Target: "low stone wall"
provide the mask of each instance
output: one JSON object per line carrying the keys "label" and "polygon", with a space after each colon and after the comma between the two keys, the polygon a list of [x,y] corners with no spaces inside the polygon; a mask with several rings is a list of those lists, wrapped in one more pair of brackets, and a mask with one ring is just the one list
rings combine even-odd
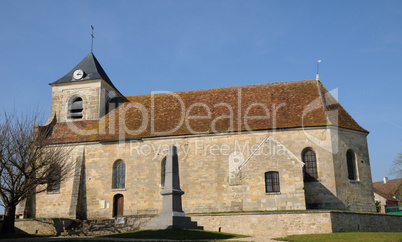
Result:
{"label": "low stone wall", "polygon": [[154,216],[141,215],[139,216],[127,216],[127,224],[116,224],[114,219],[87,220],[81,221],[77,221],[69,219],[20,219],[16,220],[15,225],[17,233],[39,234],[56,236],[61,235],[65,236],[69,235],[76,236],[83,236],[102,235],[106,234],[124,232],[138,230],[149,222]]}
{"label": "low stone wall", "polygon": [[51,235],[59,235],[74,223],[76,222],[76,221],[69,219],[57,218],[53,218],[55,219],[19,219],[15,220],[15,225],[17,232],[22,233],[36,234]]}
{"label": "low stone wall", "polygon": [[383,214],[381,213],[375,214],[353,213],[335,212],[331,212],[331,217],[333,232],[347,232],[351,231],[368,232],[402,232],[402,215]]}
{"label": "low stone wall", "polygon": [[[287,212],[230,213],[216,214],[193,214],[189,215],[193,221],[197,221],[199,226],[203,226],[204,230],[243,234],[253,236],[260,236],[281,237],[296,234],[310,234],[354,231],[367,232],[402,232],[402,215],[375,214],[331,211],[291,211]],[[68,230],[62,235],[76,235],[76,236],[129,231],[143,228],[151,219],[153,215],[144,215],[140,216],[127,216],[127,224],[123,225],[117,225],[113,222],[108,225],[101,220],[83,221],[80,230],[69,232],[69,228],[74,226],[75,221],[68,219],[28,219],[16,220],[16,228],[22,232],[33,234],[60,235],[63,231]]]}
{"label": "low stone wall", "polygon": [[329,211],[293,211],[291,212],[274,212],[252,213],[207,214],[191,215],[193,221],[197,221],[200,226],[204,226],[204,230],[243,234],[253,236],[264,236],[279,237],[296,234],[314,234],[321,233],[344,232],[348,231],[353,232],[402,232],[402,215],[375,214]]}
{"label": "low stone wall", "polygon": [[330,214],[329,212],[312,212],[304,211],[302,212],[278,212],[256,213],[241,213],[205,215],[191,215],[192,221],[197,221],[200,226],[204,226],[204,229],[210,231],[218,231],[230,233],[235,233],[253,236],[264,236],[279,237],[294,234],[321,233],[332,233],[332,228]]}

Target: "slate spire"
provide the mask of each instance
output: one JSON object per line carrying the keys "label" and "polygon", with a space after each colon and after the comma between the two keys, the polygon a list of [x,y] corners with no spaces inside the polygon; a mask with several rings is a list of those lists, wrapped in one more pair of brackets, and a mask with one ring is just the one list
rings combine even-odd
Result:
{"label": "slate spire", "polygon": [[[63,77],[52,83],[49,84],[51,85],[65,83],[79,81],[91,80],[98,79],[102,79],[112,87],[116,90],[118,90],[117,89],[111,81],[94,55],[91,51],[86,57]],[[73,77],[73,75],[76,70],[82,70],[83,74],[82,78],[78,79],[78,80]]]}

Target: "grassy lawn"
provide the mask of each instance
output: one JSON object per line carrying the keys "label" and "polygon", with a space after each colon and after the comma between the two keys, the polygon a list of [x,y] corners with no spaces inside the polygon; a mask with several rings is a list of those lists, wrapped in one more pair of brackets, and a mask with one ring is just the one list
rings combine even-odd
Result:
{"label": "grassy lawn", "polygon": [[122,238],[126,238],[159,239],[163,239],[184,240],[198,240],[219,239],[223,239],[240,238],[249,237],[243,235],[215,232],[200,230],[190,230],[185,229],[181,230],[144,230],[115,234],[99,236],[96,237]]}
{"label": "grassy lawn", "polygon": [[377,241],[402,241],[402,233],[384,232],[341,232],[343,233],[320,234],[293,235],[282,238],[276,238],[273,240],[286,241],[296,241],[294,242],[303,241]]}

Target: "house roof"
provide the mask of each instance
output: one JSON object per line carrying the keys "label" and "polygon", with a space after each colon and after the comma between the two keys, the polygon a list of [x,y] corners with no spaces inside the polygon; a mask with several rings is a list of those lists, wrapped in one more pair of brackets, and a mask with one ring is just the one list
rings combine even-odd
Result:
{"label": "house roof", "polygon": [[398,201],[398,200],[394,198],[395,194],[395,193],[402,185],[402,178],[398,178],[400,179],[396,179],[388,180],[386,184],[382,181],[374,182],[373,185],[373,191],[376,193],[389,200],[393,200]]}
{"label": "house roof", "polygon": [[74,70],[75,71],[79,69],[83,70],[85,74],[83,78],[78,81],[80,81],[99,79],[102,79],[117,91],[119,91],[117,89],[111,81],[96,58],[92,52],[90,52],[86,57],[63,77],[52,83],[49,84],[52,85],[71,82],[77,81],[73,77]]}
{"label": "house roof", "polygon": [[132,96],[126,97],[128,101],[124,103],[97,121],[78,121],[63,123],[56,123],[49,141],[55,143],[61,143],[116,140],[121,139],[136,139],[165,136],[235,132],[305,127],[313,127],[333,125],[344,128],[368,133],[368,131],[361,127],[344,109],[319,81],[312,80],[284,82],[234,87],[216,88],[212,89]]}

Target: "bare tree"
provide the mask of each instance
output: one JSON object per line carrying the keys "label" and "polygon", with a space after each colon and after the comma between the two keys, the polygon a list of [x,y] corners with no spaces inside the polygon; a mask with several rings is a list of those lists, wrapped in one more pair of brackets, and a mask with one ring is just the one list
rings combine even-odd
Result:
{"label": "bare tree", "polygon": [[73,164],[69,162],[68,157],[70,150],[59,145],[53,145],[49,143],[47,138],[49,131],[49,127],[37,127],[40,121],[36,113],[17,115],[15,111],[11,114],[4,111],[0,118],[0,196],[5,210],[5,214],[1,233],[14,233],[16,207],[22,200],[28,198],[29,195],[46,191],[50,187],[55,187],[72,174],[72,168]]}
{"label": "bare tree", "polygon": [[398,177],[398,178],[402,178],[402,153],[399,153],[398,155],[393,162],[390,172],[391,175],[394,175]]}

